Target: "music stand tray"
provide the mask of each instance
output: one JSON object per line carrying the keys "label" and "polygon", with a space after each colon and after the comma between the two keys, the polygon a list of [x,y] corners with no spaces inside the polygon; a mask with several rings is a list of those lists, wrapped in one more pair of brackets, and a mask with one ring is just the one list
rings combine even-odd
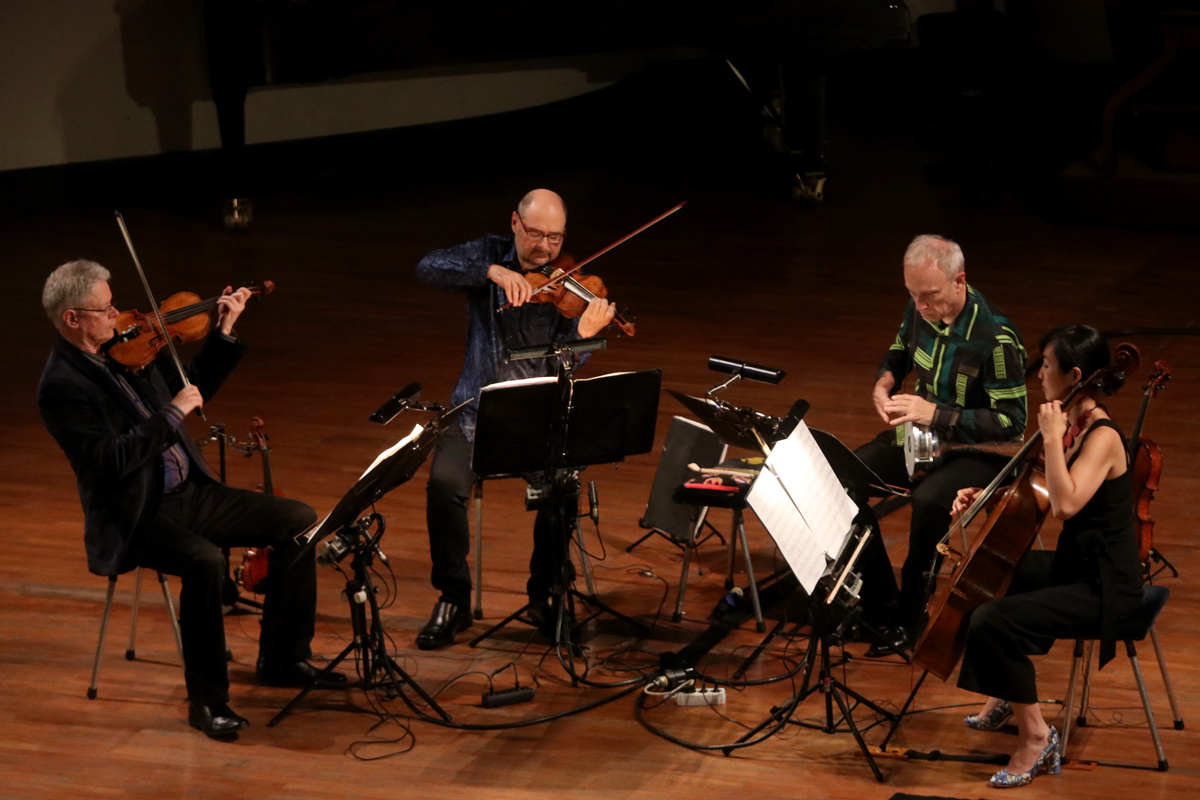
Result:
{"label": "music stand tray", "polygon": [[424,426],[415,426],[409,434],[381,453],[339,501],[329,515],[310,531],[300,535],[310,544],[317,542],[345,527],[355,524],[366,510],[374,505],[388,493],[412,478],[431,452],[443,433],[453,424],[458,424],[458,418],[468,403],[464,403],[439,415]]}
{"label": "music stand tray", "polygon": [[[558,467],[572,469],[590,465],[623,461],[626,456],[650,452],[653,444],[661,381],[661,369],[636,372],[618,373],[571,381],[566,440]],[[545,377],[506,382],[483,387],[479,401],[472,464],[473,471],[480,476],[508,475],[544,470],[547,465],[558,386],[556,377]]]}

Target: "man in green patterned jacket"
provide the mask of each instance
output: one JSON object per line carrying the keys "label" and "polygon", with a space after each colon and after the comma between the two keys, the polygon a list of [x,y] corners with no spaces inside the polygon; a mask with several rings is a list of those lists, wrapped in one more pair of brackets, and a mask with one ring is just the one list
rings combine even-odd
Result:
{"label": "man in green patterned jacket", "polygon": [[[904,456],[904,423],[909,422],[934,430],[942,443],[975,443],[1022,440],[1026,422],[1025,352],[1014,324],[966,281],[962,249],[954,242],[937,236],[925,235],[914,238],[904,256],[904,279],[911,297],[898,334],[881,363],[872,397],[877,412],[889,428],[855,453],[888,484],[912,487],[912,516],[908,554],[901,570],[901,584],[898,607],[887,636],[898,648],[913,644],[923,625],[928,571],[937,569],[936,546],[949,530],[951,506],[960,488],[988,485],[1008,459],[979,452],[948,453],[944,464],[913,485],[908,476]],[[903,390],[904,379],[915,369],[917,382],[911,392]],[[866,655],[885,655],[893,650],[876,644]]]}

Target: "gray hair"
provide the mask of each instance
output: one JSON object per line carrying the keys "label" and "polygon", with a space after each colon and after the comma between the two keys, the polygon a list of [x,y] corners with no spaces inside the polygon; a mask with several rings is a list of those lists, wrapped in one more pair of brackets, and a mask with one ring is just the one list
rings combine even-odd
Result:
{"label": "gray hair", "polygon": [[45,283],[42,295],[42,306],[55,327],[61,329],[63,325],[63,312],[69,308],[78,307],[85,302],[97,283],[110,280],[111,275],[107,269],[94,261],[79,259],[62,264],[50,274]]}
{"label": "gray hair", "polygon": [[965,260],[961,248],[956,242],[937,235],[919,235],[912,240],[904,255],[904,264],[918,266],[931,261],[935,262],[941,269],[947,278],[952,279],[958,274],[964,271]]}

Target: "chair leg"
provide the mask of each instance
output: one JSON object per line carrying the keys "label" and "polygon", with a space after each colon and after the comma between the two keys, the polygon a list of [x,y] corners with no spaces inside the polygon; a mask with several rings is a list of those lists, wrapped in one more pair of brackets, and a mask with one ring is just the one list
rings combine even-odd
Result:
{"label": "chair leg", "polygon": [[746,572],[748,577],[750,593],[756,621],[756,630],[760,633],[765,632],[766,628],[761,609],[756,579],[753,569],[750,551],[744,525],[744,519],[741,509],[734,509],[735,537],[740,540]]}
{"label": "chair leg", "polygon": [[1071,717],[1080,669],[1084,651],[1084,645],[1083,640],[1076,639],[1075,643],[1066,704],[1064,710],[1064,717],[1063,728],[1060,740],[1059,755],[1061,759],[1065,759],[1065,751],[1071,732]]}
{"label": "chair leg", "polygon": [[727,567],[725,585],[726,591],[732,590],[735,584],[734,579],[734,567],[737,549],[739,542],[737,534],[737,510],[734,511],[733,530],[728,544],[727,559]]}
{"label": "chair leg", "polygon": [[136,632],[140,600],[140,595],[142,580],[142,570],[140,567],[135,570],[135,580],[131,608],[130,633],[127,648],[125,652],[125,658],[128,660],[134,660],[136,656],[135,649]]}
{"label": "chair leg", "polygon": [[116,576],[109,576],[105,605],[101,620],[98,640],[89,687],[87,691],[87,699],[93,699],[97,696],[98,672],[106,636],[108,624],[114,597],[117,578]]}
{"label": "chair leg", "polygon": [[475,538],[474,559],[475,573],[474,577],[475,599],[473,616],[477,620],[483,619],[482,598],[482,538],[483,496],[483,480],[477,480],[474,486]]}
{"label": "chair leg", "polygon": [[1158,761],[1157,769],[1163,772],[1167,771],[1169,767],[1163,750],[1142,674],[1137,657],[1136,649],[1132,640],[1127,640],[1126,645],[1127,651],[1138,688],[1144,710],[1147,720]]}
{"label": "chair leg", "polygon": [[697,515],[696,521],[690,532],[689,540],[684,543],[683,550],[683,560],[676,605],[672,620],[679,623],[682,619],[682,611],[690,570],[690,563],[700,529],[703,524],[704,515],[702,513]]}
{"label": "chair leg", "polygon": [[[183,657],[183,652],[181,632],[177,615],[169,588],[167,575],[158,571],[157,576],[160,584],[171,623],[174,636],[178,651],[182,661]],[[135,609],[137,600],[135,595]]]}
{"label": "chair leg", "polygon": [[1155,626],[1151,626],[1149,633],[1153,645],[1163,681],[1167,692],[1173,715],[1174,729],[1179,730],[1184,729],[1184,724],[1169,675],[1158,635]]}
{"label": "chair leg", "polygon": [[1077,727],[1085,727],[1087,724],[1087,715],[1090,705],[1090,679],[1093,660],[1094,641],[1090,640],[1086,642],[1086,651],[1083,672],[1083,680],[1082,695],[1079,713],[1076,719],[1076,723]]}

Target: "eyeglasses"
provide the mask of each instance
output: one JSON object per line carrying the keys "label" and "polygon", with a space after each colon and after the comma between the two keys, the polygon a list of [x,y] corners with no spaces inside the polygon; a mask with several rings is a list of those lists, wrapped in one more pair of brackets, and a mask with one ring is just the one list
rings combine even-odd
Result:
{"label": "eyeglasses", "polygon": [[563,232],[556,232],[550,233],[528,228],[518,212],[517,217],[526,236],[535,241],[543,239],[553,245],[561,244],[565,235]]}
{"label": "eyeglasses", "polygon": [[84,311],[89,312],[108,315],[111,312],[115,311],[115,307],[111,302],[103,308],[98,309],[71,307],[66,310]]}

